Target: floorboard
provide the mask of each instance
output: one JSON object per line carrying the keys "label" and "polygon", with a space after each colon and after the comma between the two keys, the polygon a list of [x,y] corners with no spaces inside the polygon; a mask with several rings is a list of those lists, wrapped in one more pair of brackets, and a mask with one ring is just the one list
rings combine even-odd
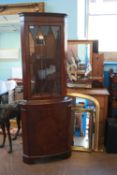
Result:
{"label": "floorboard", "polygon": [[[70,158],[53,162],[39,163],[31,165],[25,164],[22,160],[22,141],[21,137],[18,137],[17,141],[13,141],[13,151],[12,155],[7,153],[8,147],[8,143],[6,143],[5,147],[1,149],[0,150],[0,175],[116,175],[117,173],[117,154],[97,153],[74,152],[72,152],[72,156]],[[1,140],[1,134],[0,136],[0,142]]]}

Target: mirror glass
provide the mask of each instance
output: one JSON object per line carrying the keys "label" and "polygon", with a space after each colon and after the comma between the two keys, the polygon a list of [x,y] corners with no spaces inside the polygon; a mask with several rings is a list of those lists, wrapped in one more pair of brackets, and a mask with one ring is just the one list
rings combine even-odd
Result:
{"label": "mirror glass", "polygon": [[20,24],[19,17],[16,13],[15,15],[0,15],[0,32],[8,32],[19,31],[20,29]]}
{"label": "mirror glass", "polygon": [[21,52],[20,35],[20,29],[19,16],[17,15],[2,15],[1,13],[0,18],[0,60],[1,76],[1,80],[6,80],[14,78],[18,78],[22,79],[22,69]]}
{"label": "mirror glass", "polygon": [[91,88],[91,83],[90,79],[92,71],[91,63],[92,45],[91,43],[73,40],[69,40],[68,42],[67,55],[67,87],[86,87]]}
{"label": "mirror glass", "polygon": [[95,123],[95,107],[94,103],[89,100],[84,99],[77,97],[75,98],[73,98],[72,115],[73,119],[74,119],[73,126],[73,150],[90,151],[93,149],[94,145],[94,137],[95,133],[94,129]]}

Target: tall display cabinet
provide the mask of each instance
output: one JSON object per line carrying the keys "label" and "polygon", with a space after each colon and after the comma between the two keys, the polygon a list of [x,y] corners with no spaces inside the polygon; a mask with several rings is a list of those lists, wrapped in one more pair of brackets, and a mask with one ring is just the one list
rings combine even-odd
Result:
{"label": "tall display cabinet", "polygon": [[66,84],[65,63],[65,45],[66,41],[65,36],[65,26],[66,16],[65,14],[49,13],[20,13],[21,32],[22,57],[23,71],[24,98],[27,102],[21,106],[22,123],[23,137],[23,161],[27,163],[32,163],[36,160],[47,158],[58,157],[66,157],[70,156],[71,152],[72,133],[71,118],[71,99],[66,97],[66,93],[65,88]]}

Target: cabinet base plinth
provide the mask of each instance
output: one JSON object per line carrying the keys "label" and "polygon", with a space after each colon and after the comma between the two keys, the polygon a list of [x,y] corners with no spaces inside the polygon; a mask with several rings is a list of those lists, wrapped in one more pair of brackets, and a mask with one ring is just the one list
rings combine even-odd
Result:
{"label": "cabinet base plinth", "polygon": [[23,155],[23,162],[27,164],[43,163],[46,163],[59,160],[65,159],[70,157],[71,155],[71,151],[70,151],[63,153],[54,155],[42,156],[38,156],[34,157],[30,156],[30,157],[26,155]]}

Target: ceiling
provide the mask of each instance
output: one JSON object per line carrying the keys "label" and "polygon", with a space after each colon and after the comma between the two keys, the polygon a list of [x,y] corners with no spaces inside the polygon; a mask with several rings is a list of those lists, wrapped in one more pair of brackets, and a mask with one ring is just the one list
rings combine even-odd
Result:
{"label": "ceiling", "polygon": [[19,26],[20,28],[19,21],[19,16],[17,15],[0,15],[0,32],[8,32],[19,31]]}

